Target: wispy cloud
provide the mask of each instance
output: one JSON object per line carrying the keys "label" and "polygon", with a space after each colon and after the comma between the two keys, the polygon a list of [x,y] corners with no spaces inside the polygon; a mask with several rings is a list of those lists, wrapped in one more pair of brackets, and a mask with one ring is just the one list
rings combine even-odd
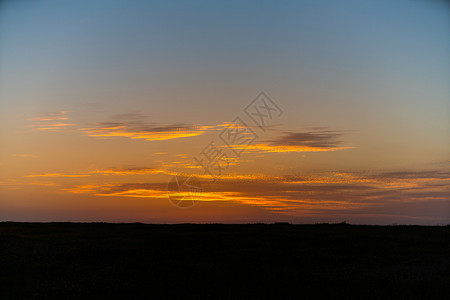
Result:
{"label": "wispy cloud", "polygon": [[89,193],[93,194],[97,196],[121,196],[134,197],[157,198],[162,198],[167,197],[167,191],[165,190],[166,184],[156,183],[123,183],[121,184],[114,184],[92,185],[82,185],[67,189],[64,190],[71,193]]}
{"label": "wispy cloud", "polygon": [[89,174],[70,174],[52,173],[45,173],[43,174],[34,174],[24,176],[26,177],[85,177],[92,176]]}
{"label": "wispy cloud", "polygon": [[68,192],[77,194],[82,193],[91,193],[95,194],[96,191],[100,188],[101,188],[101,185],[82,185],[71,188],[63,189],[63,190]]}
{"label": "wispy cloud", "polygon": [[261,153],[265,152],[270,153],[297,152],[318,152],[335,151],[349,149],[354,148],[349,146],[343,147],[319,147],[299,146],[281,145],[259,144],[252,145],[244,146],[237,145],[233,145],[229,147],[238,150],[245,150],[251,152]]}
{"label": "wispy cloud", "polygon": [[141,167],[130,167],[126,168],[116,168],[98,169],[77,174],[53,173],[33,174],[27,175],[23,177],[87,177],[97,175],[119,175],[117,176],[135,175],[158,174],[175,175],[176,173],[163,168]]}
{"label": "wispy cloud", "polygon": [[283,131],[284,135],[269,142],[276,146],[300,146],[314,148],[332,148],[339,147],[342,143],[339,139],[343,134],[343,132],[334,131],[323,129],[318,129],[318,130],[306,132],[284,132]]}
{"label": "wispy cloud", "polygon": [[55,131],[59,131],[63,129],[68,127],[69,126],[74,126],[74,124],[62,123],[53,123],[51,124],[47,124],[35,127],[36,130],[42,130]]}
{"label": "wispy cloud", "polygon": [[68,119],[67,115],[68,111],[63,110],[61,111],[44,113],[37,117],[29,119],[29,120],[38,121],[51,121],[62,120],[66,120]]}
{"label": "wispy cloud", "polygon": [[344,132],[335,131],[329,130],[323,127],[319,127],[317,128],[311,128],[310,131],[302,132],[296,132],[288,131],[282,132],[282,136],[273,139],[267,140],[261,143],[246,145],[232,145],[231,147],[237,150],[244,150],[252,152],[312,152],[335,151],[354,148],[350,146],[342,146],[343,142],[339,139],[344,135]]}
{"label": "wispy cloud", "polygon": [[109,122],[103,122],[95,123],[90,127],[81,129],[89,136],[96,137],[125,137],[133,139],[144,139],[150,141],[164,140],[202,135],[209,129],[214,128],[211,126],[200,126],[181,124],[158,125],[146,122],[146,117],[140,114],[131,113],[127,114],[116,115],[112,117],[113,121]]}
{"label": "wispy cloud", "polygon": [[75,125],[66,122],[68,119],[67,115],[69,111],[59,111],[55,112],[45,113],[40,116],[28,120],[34,121],[33,127],[36,130],[59,131],[63,129]]}
{"label": "wispy cloud", "polygon": [[58,186],[58,184],[54,182],[48,181],[31,181],[33,182],[27,181],[23,181],[11,179],[10,180],[0,181],[0,187],[5,189],[9,189],[18,190],[22,189],[26,186],[43,186],[47,187],[54,186]]}
{"label": "wispy cloud", "polygon": [[135,175],[150,174],[154,174],[161,173],[162,171],[158,169],[147,167],[135,167],[131,168],[118,168],[104,169],[92,171],[91,173],[95,174],[110,175]]}
{"label": "wispy cloud", "polygon": [[[433,201],[437,203],[450,200],[448,196],[450,191],[450,173],[439,171],[423,171],[419,172],[380,173],[366,174],[355,172],[329,172],[320,174],[277,176],[238,175],[225,177],[216,182],[207,181],[202,183],[204,191],[198,200],[210,202],[225,202],[262,207],[268,211],[290,215],[308,212],[359,211],[377,209],[381,206],[392,205],[400,203],[406,204],[411,203]],[[88,193],[100,196],[141,197],[148,198],[167,198],[167,183],[112,183],[101,185],[82,185],[65,190],[72,193]]]}

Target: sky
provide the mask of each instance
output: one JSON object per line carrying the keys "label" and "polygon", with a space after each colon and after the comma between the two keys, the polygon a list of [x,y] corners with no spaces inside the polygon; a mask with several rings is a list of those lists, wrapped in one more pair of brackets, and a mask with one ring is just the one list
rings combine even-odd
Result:
{"label": "sky", "polygon": [[357,224],[450,224],[450,4],[445,1],[400,0],[396,1],[196,1],[119,1],[19,0],[0,2],[0,221],[146,222],[151,223],[219,222],[224,223],[284,222],[299,223],[347,222]]}

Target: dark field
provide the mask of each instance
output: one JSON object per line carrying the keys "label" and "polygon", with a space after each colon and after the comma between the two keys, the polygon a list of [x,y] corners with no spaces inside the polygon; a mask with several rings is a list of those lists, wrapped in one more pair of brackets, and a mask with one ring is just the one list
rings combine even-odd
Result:
{"label": "dark field", "polygon": [[82,223],[0,223],[0,241],[1,299],[32,298],[104,298],[125,298],[129,299],[152,298],[272,298],[277,299],[327,296],[334,298],[403,298],[450,299],[450,227],[392,226],[360,226],[339,224],[301,225],[278,224],[230,225],[197,225],[191,224],[167,225]]}

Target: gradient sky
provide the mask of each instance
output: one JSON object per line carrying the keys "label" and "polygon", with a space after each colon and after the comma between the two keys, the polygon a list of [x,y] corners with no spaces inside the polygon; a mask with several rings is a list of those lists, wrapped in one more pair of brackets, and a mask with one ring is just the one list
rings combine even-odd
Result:
{"label": "gradient sky", "polygon": [[[170,223],[191,222],[264,222],[285,221],[299,223],[347,221],[353,223],[382,224],[450,224],[450,60],[450,5],[445,1],[400,0],[396,1],[78,1],[18,0],[1,2],[0,8],[0,221],[89,221]],[[199,177],[203,191],[196,205],[187,209],[176,208],[167,197],[167,183],[176,174]],[[245,113],[245,109],[263,90],[280,109],[261,128]],[[212,141],[227,156],[219,162],[228,167],[212,179],[196,161]],[[220,137],[231,128],[252,130],[256,138],[250,143],[225,145]],[[236,126],[236,116],[248,126]]]}

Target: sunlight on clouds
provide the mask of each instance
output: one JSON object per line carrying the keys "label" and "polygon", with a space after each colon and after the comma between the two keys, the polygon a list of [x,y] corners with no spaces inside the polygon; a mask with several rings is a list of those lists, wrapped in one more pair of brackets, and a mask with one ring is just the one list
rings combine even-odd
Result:
{"label": "sunlight on clouds", "polygon": [[[64,122],[68,119],[67,115],[68,111],[57,111],[59,112],[46,113],[39,117],[27,119],[33,122],[33,126],[34,130],[55,131],[60,131],[65,128],[76,125],[74,124]],[[59,122],[54,123],[58,120]]]}
{"label": "sunlight on clouds", "polygon": [[[73,188],[63,189],[63,191],[67,191],[66,192],[78,194],[83,193],[94,193],[97,189],[101,187],[102,186],[96,185],[80,185],[82,186],[77,186]],[[105,185],[108,186],[110,185]]]}
{"label": "sunlight on clouds", "polygon": [[[246,175],[235,174],[221,177],[219,181],[215,182],[207,181],[202,183],[203,191],[196,200],[203,202],[225,202],[243,205],[257,206],[273,212],[290,214],[294,211],[301,212],[319,210],[323,211],[340,210],[352,210],[383,205],[390,203],[400,203],[421,202],[433,200],[438,201],[448,201],[448,193],[450,186],[448,174],[444,173],[413,173],[404,175],[388,173],[370,174],[364,174],[341,172],[329,172],[322,174],[299,176],[271,176],[250,174]],[[157,183],[111,183],[100,185],[82,185],[63,190],[72,193],[87,193],[97,196],[112,196],[154,198],[167,198],[167,184],[163,182]],[[189,198],[189,192],[170,193],[181,198]]]}
{"label": "sunlight on clouds", "polygon": [[81,129],[89,136],[96,137],[125,137],[133,139],[144,139],[150,141],[156,141],[197,136],[204,134],[212,126],[183,126],[177,125],[157,127],[142,126],[141,124],[122,124],[124,125],[102,126],[98,128],[85,128]]}
{"label": "sunlight on clouds", "polygon": [[68,126],[74,126],[74,124],[62,123],[58,123],[54,124],[45,124],[45,127],[37,127],[34,129],[39,130],[44,130],[57,131]]}
{"label": "sunlight on clouds", "polygon": [[156,190],[142,189],[129,189],[131,190],[113,192],[107,193],[109,192],[97,193],[94,195],[99,196],[123,196],[131,197],[152,198],[166,198],[167,196],[167,192],[165,191]]}
{"label": "sunlight on clouds", "polygon": [[355,147],[320,147],[300,146],[280,145],[258,144],[250,145],[246,146],[236,145],[228,146],[236,150],[246,150],[257,153],[262,153],[266,152],[271,153],[298,152],[315,152],[336,151],[340,150],[351,149]]}
{"label": "sunlight on clouds", "polygon": [[92,175],[86,174],[70,174],[52,173],[48,173],[44,174],[41,174],[27,175],[23,177],[87,177]]}
{"label": "sunlight on clouds", "polygon": [[58,184],[54,182],[48,181],[35,181],[31,182],[14,180],[9,180],[5,181],[0,181],[0,187],[4,188],[5,189],[14,189],[19,190],[17,189],[22,189],[27,186],[48,186],[46,187],[54,186],[58,186]]}
{"label": "sunlight on clouds", "polygon": [[126,175],[147,174],[152,174],[161,173],[161,170],[156,169],[152,168],[148,168],[142,167],[144,168],[137,168],[117,169],[108,169],[92,171],[91,173],[95,174],[110,175]]}

